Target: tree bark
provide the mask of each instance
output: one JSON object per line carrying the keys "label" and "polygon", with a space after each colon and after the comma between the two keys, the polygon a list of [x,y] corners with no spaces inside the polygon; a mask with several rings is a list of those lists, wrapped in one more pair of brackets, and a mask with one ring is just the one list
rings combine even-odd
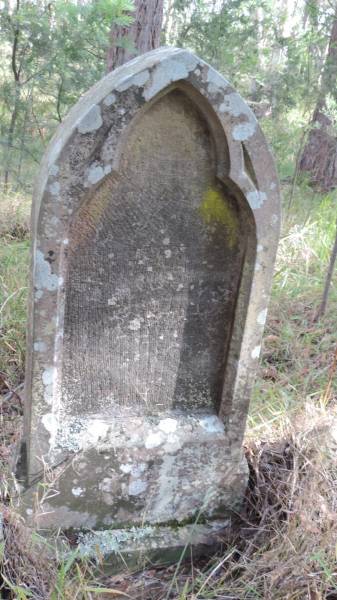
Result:
{"label": "tree bark", "polygon": [[111,30],[111,44],[107,53],[107,70],[108,72],[123,64],[127,61],[136,56],[157,48],[160,44],[160,39],[163,17],[163,4],[164,0],[135,0],[134,22],[128,27],[113,26]]}
{"label": "tree bark", "polygon": [[324,69],[319,97],[317,101],[312,120],[310,132],[300,160],[299,169],[303,172],[309,173],[311,185],[322,191],[328,191],[337,187],[337,140],[332,121],[327,112],[326,97],[329,92],[337,100],[336,86],[337,80],[337,9],[336,11],[333,20],[328,49]]}
{"label": "tree bark", "polygon": [[12,153],[14,138],[14,134],[19,111],[19,108],[21,92],[20,83],[16,81],[15,84],[15,89],[14,104],[11,116],[10,124],[8,129],[7,138],[7,155],[5,159],[4,182],[4,192],[7,193],[9,189],[10,175],[11,171]]}
{"label": "tree bark", "polygon": [[[21,65],[18,66],[18,53],[20,33],[18,26],[15,26],[13,32],[13,41],[11,53],[11,66],[14,82],[14,103],[7,135],[7,155],[5,160],[4,179],[4,192],[7,193],[9,188],[10,172],[12,154],[12,150],[14,139],[14,134],[19,111],[19,107],[21,98],[21,82],[20,78],[21,72]],[[20,0],[16,0],[16,6],[15,10],[16,14],[20,12]]]}
{"label": "tree bark", "polygon": [[334,268],[337,256],[337,219],[336,222],[336,231],[335,238],[331,253],[325,281],[324,292],[323,290],[322,300],[318,310],[315,316],[315,321],[319,320],[325,313],[327,304],[328,296],[331,284]]}

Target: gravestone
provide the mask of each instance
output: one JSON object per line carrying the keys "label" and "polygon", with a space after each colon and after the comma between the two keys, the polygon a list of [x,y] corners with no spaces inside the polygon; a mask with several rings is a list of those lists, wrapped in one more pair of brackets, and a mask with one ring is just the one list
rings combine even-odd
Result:
{"label": "gravestone", "polygon": [[[44,157],[34,196],[32,265],[23,456],[26,477],[23,509],[29,521],[35,518],[40,528],[72,528],[91,531],[82,537],[82,552],[89,552],[98,544],[103,552],[130,553],[136,548],[166,550],[207,543],[228,524],[231,512],[240,509],[247,482],[247,466],[241,449],[251,388],[258,362],[279,230],[279,192],[273,161],[254,114],[227,81],[202,60],[182,49],[161,48],[133,60],[106,76],[82,97],[59,128]],[[48,473],[51,492],[43,485],[37,514],[33,510],[33,498]]]}

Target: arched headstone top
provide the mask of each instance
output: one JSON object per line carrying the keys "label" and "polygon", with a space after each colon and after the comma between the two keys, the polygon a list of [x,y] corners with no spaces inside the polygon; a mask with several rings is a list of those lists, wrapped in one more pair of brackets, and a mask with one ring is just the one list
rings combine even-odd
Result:
{"label": "arched headstone top", "polygon": [[[123,132],[135,114],[131,110],[125,117],[126,109],[118,107],[118,102],[132,91],[137,98],[137,110],[153,102],[173,87],[183,83],[187,84],[205,98],[206,113],[208,104],[214,111],[223,127],[229,149],[230,165],[220,175],[226,176],[243,192],[251,209],[259,211],[255,217],[258,223],[263,222],[268,230],[279,231],[279,196],[278,181],[272,157],[260,127],[254,114],[247,104],[226,79],[200,58],[183,49],[163,47],[136,58],[108,74],[88,91],[70,111],[51,142],[45,155],[35,191],[34,224],[36,228],[40,205],[44,193],[49,190],[56,198],[62,193],[61,184],[58,180],[59,168],[58,164],[63,150],[73,137],[85,136],[80,142],[88,146],[88,156],[94,149],[96,141],[106,135],[106,129],[112,126],[110,122],[105,123],[104,116],[112,112],[117,112],[119,116],[119,134]],[[116,145],[116,154],[100,163],[93,161],[91,171],[89,165],[86,186],[94,185],[117,166],[119,153]]]}
{"label": "arched headstone top", "polygon": [[34,193],[33,212],[32,276],[26,382],[25,433],[27,453],[27,479],[30,484],[41,471],[41,461],[53,467],[66,463],[69,468],[58,480],[59,494],[46,509],[41,522],[72,527],[128,527],[130,523],[139,526],[144,521],[156,525],[193,520],[207,499],[206,519],[221,517],[241,500],[248,473],[241,448],[250,393],[260,351],[279,230],[279,191],[273,160],[254,114],[228,81],[197,56],[177,48],[161,48],[135,59],[103,78],[80,99],[56,132],[44,157]]}

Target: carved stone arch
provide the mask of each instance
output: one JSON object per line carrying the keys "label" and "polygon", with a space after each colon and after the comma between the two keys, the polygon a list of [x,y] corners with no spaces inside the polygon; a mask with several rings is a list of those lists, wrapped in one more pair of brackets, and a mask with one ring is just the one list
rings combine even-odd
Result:
{"label": "carved stone arch", "polygon": [[[207,498],[206,519],[223,517],[241,500],[248,475],[241,447],[251,388],[258,359],[279,229],[279,204],[278,185],[272,158],[253,113],[226,80],[198,57],[179,49],[162,48],[134,60],[102,79],[79,101],[58,130],[47,151],[34,192],[32,266],[26,385],[25,430],[28,484],[41,474],[41,460],[54,467],[63,462],[69,467],[58,483],[59,495],[46,505],[41,524],[92,528],[140,526],[146,510],[145,522],[157,526],[173,521],[193,520]],[[171,339],[164,351],[160,350],[161,336]],[[86,479],[85,490],[78,486],[78,477]],[[112,473],[107,484],[105,473]]]}
{"label": "carved stone arch", "polygon": [[[68,234],[66,286],[62,373],[62,397],[70,404],[73,413],[92,411],[99,401],[102,410],[116,409],[125,402],[135,410],[158,412],[174,408],[187,410],[213,408],[219,411],[242,270],[247,259],[253,264],[255,253],[251,238],[255,238],[253,221],[242,194],[229,179],[229,153],[225,135],[214,109],[192,85],[177,82],[164,90],[139,110],[127,127],[116,148],[113,171],[89,189],[72,220]],[[211,229],[217,227],[223,239],[223,248],[209,260],[214,263],[217,259],[218,282],[213,281],[205,260],[216,240],[210,238],[198,265],[197,258],[205,227]],[[166,253],[171,253],[172,244],[188,241],[182,259],[186,264],[183,269],[177,257],[158,266],[152,266],[151,249],[156,254],[162,250],[163,239],[167,242]],[[141,317],[134,308],[128,317],[124,302],[132,303],[137,292],[133,285],[141,270],[142,283],[135,283],[140,288],[144,310]],[[153,197],[153,207],[145,205],[149,196],[158,195],[158,186],[168,187],[167,204],[168,212],[156,221],[162,198]],[[165,171],[179,155],[179,162],[184,162],[184,151],[191,154],[178,178],[178,172],[166,175]],[[209,159],[208,183],[198,176],[192,184],[192,173],[184,172],[193,169],[200,170]],[[130,252],[136,251],[142,258],[132,264],[133,272],[125,275]],[[144,190],[146,183],[142,178],[148,168],[148,180],[154,172],[155,188]],[[180,196],[186,205],[180,223],[176,221]],[[152,232],[152,221],[160,235],[151,239],[152,248],[144,249]],[[189,214],[193,185],[197,186],[198,198]],[[200,131],[181,148],[197,121]],[[154,164],[163,144],[165,162]],[[136,209],[137,215],[131,229],[128,212]],[[124,195],[134,195],[134,203],[129,205],[127,197],[119,198],[122,189]],[[200,227],[193,221],[201,215],[206,222]],[[145,239],[138,239],[137,226],[144,230]],[[155,322],[154,328],[145,319],[150,312]],[[95,295],[102,306],[91,308]],[[146,140],[142,147],[134,140],[139,137]],[[114,256],[112,269],[105,255]],[[134,335],[132,328],[138,322],[140,331]],[[201,159],[200,153],[203,143],[208,146]],[[83,286],[83,281],[90,282],[92,270],[96,280]],[[170,282],[165,282],[165,269],[169,270]],[[202,280],[203,290],[195,277],[195,271]],[[111,225],[105,228],[102,223],[109,217]],[[150,273],[142,273],[145,260]],[[156,297],[162,287],[164,296],[161,300]],[[111,298],[105,298],[104,285],[109,291]],[[184,281],[192,271],[193,282]],[[174,229],[179,226],[180,230],[176,241]],[[127,318],[131,324],[131,332],[127,330]],[[173,133],[176,118],[181,119]],[[101,376],[101,364],[104,364],[105,374]],[[136,164],[141,153],[142,166]],[[176,204],[170,202],[170,194],[174,196]],[[170,214],[173,213],[173,222],[169,227]],[[184,299],[182,290],[189,286]],[[90,251],[90,237],[95,240]],[[133,243],[140,247],[130,251]],[[106,282],[114,280],[113,288]],[[125,278],[130,282],[125,290]],[[119,329],[122,320],[126,327]],[[99,271],[104,275],[99,282]],[[226,247],[226,234],[230,239]],[[96,231],[103,228],[101,236]],[[107,303],[114,307],[107,310]],[[146,376],[147,363],[150,373]]]}

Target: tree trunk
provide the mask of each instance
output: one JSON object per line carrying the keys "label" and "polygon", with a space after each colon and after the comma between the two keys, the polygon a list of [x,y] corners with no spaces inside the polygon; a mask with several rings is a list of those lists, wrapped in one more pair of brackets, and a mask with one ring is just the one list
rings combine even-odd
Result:
{"label": "tree trunk", "polygon": [[335,100],[337,100],[336,88],[337,78],[337,9],[336,11],[333,20],[328,50],[322,77],[321,91],[314,112],[311,125],[311,129],[301,157],[299,167],[302,172],[309,172],[311,183],[318,189],[324,191],[328,191],[337,187],[337,140],[335,132],[333,130],[333,124],[331,119],[327,114],[326,98],[328,93],[331,93]]}
{"label": "tree trunk", "polygon": [[325,313],[327,304],[328,296],[331,284],[334,268],[337,256],[337,219],[336,222],[336,231],[335,238],[331,253],[325,281],[324,292],[323,290],[322,300],[318,310],[315,316],[315,321],[319,320]]}
{"label": "tree trunk", "polygon": [[[10,175],[12,155],[12,148],[13,146],[15,129],[19,111],[21,96],[21,86],[20,75],[21,69],[18,63],[19,46],[20,30],[16,24],[13,28],[13,40],[11,54],[11,66],[14,82],[14,104],[7,136],[7,154],[5,159],[4,178],[4,192],[7,193],[9,188]],[[16,0],[15,14],[19,13],[20,9],[20,0]]]}
{"label": "tree trunk", "polygon": [[[21,131],[21,137],[19,149],[19,157],[17,171],[17,179],[20,180],[21,178],[21,173],[24,155],[25,141],[27,126],[28,122],[28,118],[32,97],[31,92],[25,100],[25,109],[22,128]],[[15,191],[18,191],[18,186],[16,185]]]}
{"label": "tree trunk", "polygon": [[164,0],[136,0],[135,5],[134,20],[130,27],[113,26],[111,30],[111,44],[107,53],[107,70],[108,72],[123,64],[127,61],[136,56],[157,48],[160,44],[160,38],[163,16],[163,4]]}
{"label": "tree trunk", "polygon": [[11,116],[10,124],[8,129],[7,138],[7,154],[5,159],[4,182],[4,192],[7,193],[9,189],[9,184],[10,180],[12,157],[12,153],[14,138],[14,134],[19,111],[20,99],[21,93],[20,84],[16,82],[15,89],[14,105]]}

